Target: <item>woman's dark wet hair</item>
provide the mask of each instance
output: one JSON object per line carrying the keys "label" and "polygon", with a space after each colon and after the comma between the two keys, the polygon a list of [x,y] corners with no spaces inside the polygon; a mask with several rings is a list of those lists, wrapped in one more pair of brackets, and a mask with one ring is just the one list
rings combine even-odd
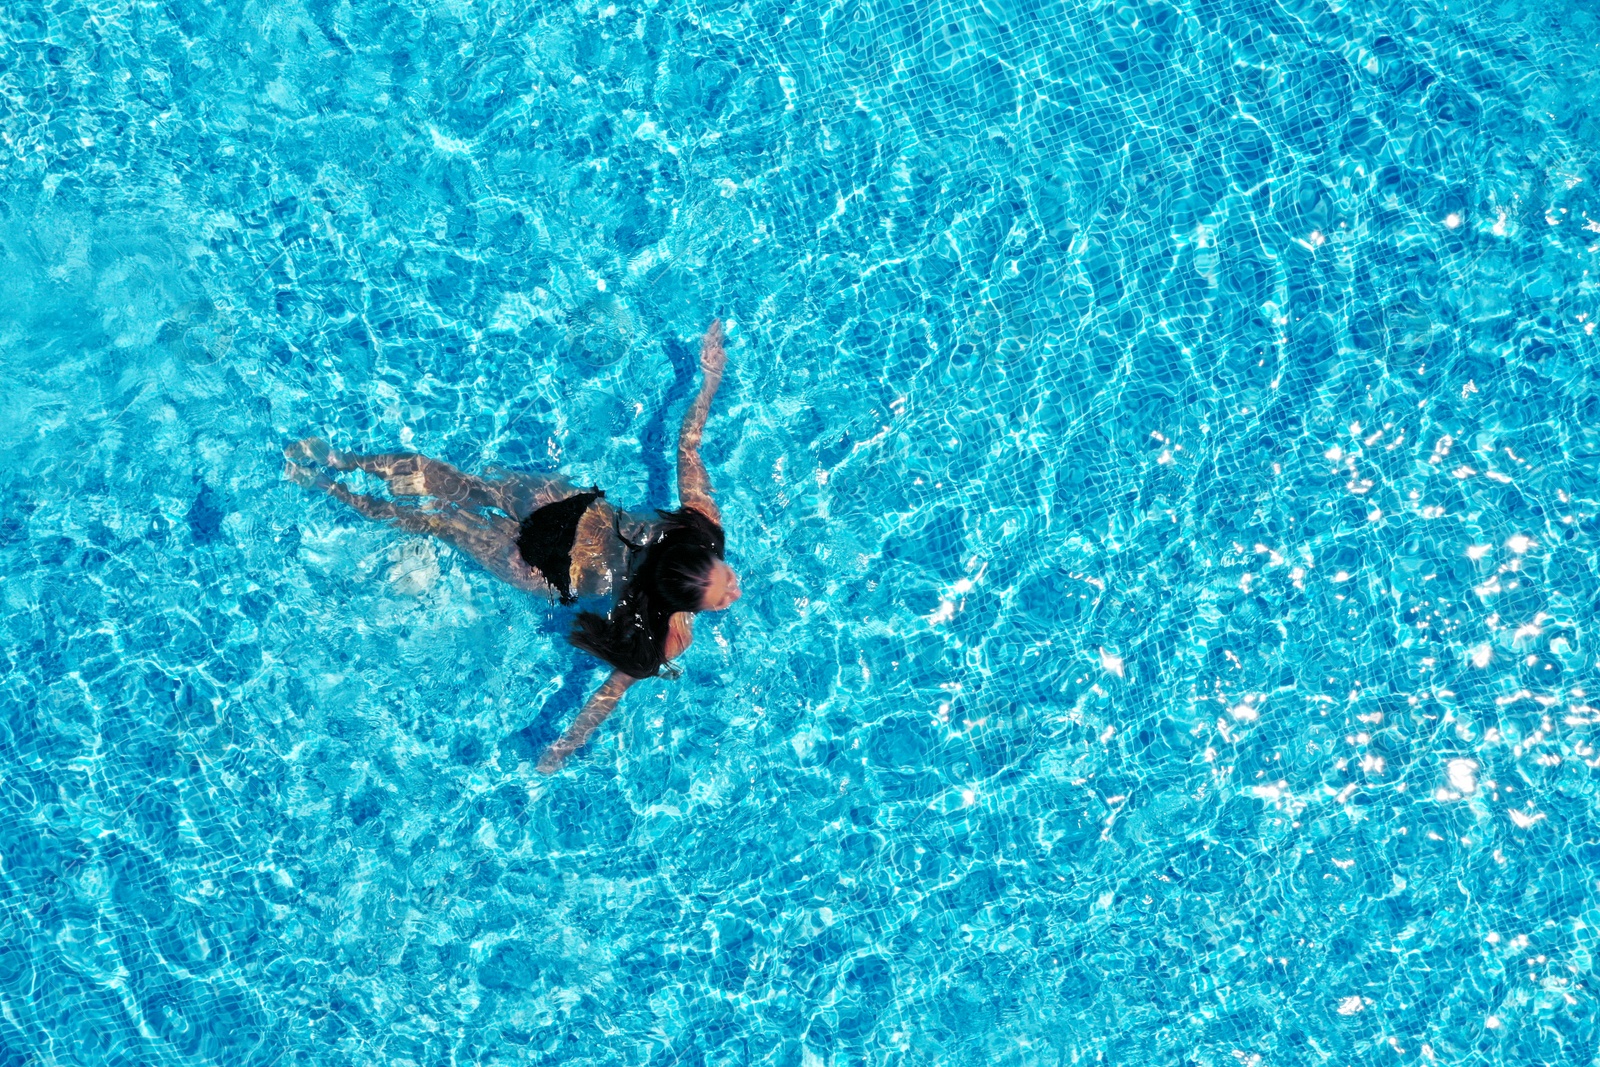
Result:
{"label": "woman's dark wet hair", "polygon": [[724,556],[724,534],[718,524],[696,509],[682,508],[673,512],[661,512],[664,528],[657,540],[645,548],[608,617],[587,611],[579,615],[568,641],[637,679],[656,675],[663,665],[670,618],[675,612],[698,612],[712,566]]}

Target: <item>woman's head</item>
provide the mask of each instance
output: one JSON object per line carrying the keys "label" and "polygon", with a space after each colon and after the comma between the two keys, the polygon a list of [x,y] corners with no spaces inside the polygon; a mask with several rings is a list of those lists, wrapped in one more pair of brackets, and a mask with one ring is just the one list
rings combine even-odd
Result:
{"label": "woman's head", "polygon": [[737,576],[730,566],[707,546],[698,544],[681,544],[664,549],[655,581],[665,600],[674,611],[723,611],[742,596]]}
{"label": "woman's head", "polygon": [[706,576],[705,584],[702,593],[702,610],[713,611],[724,611],[743,595],[737,574],[725,561],[717,560],[712,565]]}
{"label": "woman's head", "polygon": [[687,508],[664,514],[661,536],[646,549],[607,618],[593,613],[581,613],[568,640],[634,677],[654,676],[665,661],[665,645],[671,616],[677,612],[723,611],[741,596],[737,576],[722,558],[724,542],[720,526],[698,510]]}

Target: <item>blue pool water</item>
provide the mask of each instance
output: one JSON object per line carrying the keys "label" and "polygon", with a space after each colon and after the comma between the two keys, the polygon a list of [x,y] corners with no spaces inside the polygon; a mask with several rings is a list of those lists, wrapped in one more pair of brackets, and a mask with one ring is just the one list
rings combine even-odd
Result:
{"label": "blue pool water", "polygon": [[[777,1064],[1594,1064],[1597,1044],[1600,500],[1599,20],[1588,3],[1186,0],[1172,5],[1008,0],[549,4],[16,0],[0,10],[0,1064]],[[342,447],[413,448],[469,468],[562,469],[630,506],[671,503],[671,446],[699,331],[715,313],[731,319],[731,367],[705,445],[746,599],[702,620],[681,681],[642,684],[559,777],[531,767],[604,674],[561,640],[572,615],[496,582],[451,550],[371,524],[280,479],[282,444],[315,433]]]}

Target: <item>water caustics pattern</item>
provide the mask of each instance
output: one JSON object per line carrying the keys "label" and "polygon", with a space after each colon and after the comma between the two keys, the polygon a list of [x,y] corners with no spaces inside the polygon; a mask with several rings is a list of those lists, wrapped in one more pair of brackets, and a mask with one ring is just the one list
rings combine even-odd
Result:
{"label": "water caustics pattern", "polygon": [[[1205,0],[1127,5],[1026,0],[521,4],[16,0],[0,12],[0,1067],[34,1064],[776,1064],[1593,1064],[1597,1043],[1597,632],[1600,412],[1595,243],[1600,241],[1600,23],[1589,4]],[[315,432],[343,447],[413,448],[469,468],[563,469],[630,506],[671,503],[671,439],[710,315],[731,318],[731,367],[705,445],[747,597],[725,616],[703,617],[681,681],[644,684],[559,777],[531,766],[604,675],[561,641],[572,615],[496,582],[442,545],[399,535],[280,479],[282,443]]]}

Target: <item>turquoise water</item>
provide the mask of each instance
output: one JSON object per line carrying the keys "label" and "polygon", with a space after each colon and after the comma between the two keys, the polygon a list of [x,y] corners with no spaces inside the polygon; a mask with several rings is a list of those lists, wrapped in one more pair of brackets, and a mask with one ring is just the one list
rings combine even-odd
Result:
{"label": "turquoise water", "polygon": [[[807,4],[18,3],[0,9],[0,968],[0,1064],[1042,1064],[1591,1064],[1597,1047],[1596,540],[1600,525],[1598,21],[1586,5],[1322,2]],[[705,445],[746,599],[700,626],[681,681],[643,684],[557,778],[531,767],[604,675],[560,640],[572,615],[496,582],[443,546],[395,534],[280,479],[282,444],[315,433],[342,447],[413,448],[468,468],[561,469],[630,506],[671,503],[670,446],[699,332],[714,314],[731,319],[730,368]]]}

